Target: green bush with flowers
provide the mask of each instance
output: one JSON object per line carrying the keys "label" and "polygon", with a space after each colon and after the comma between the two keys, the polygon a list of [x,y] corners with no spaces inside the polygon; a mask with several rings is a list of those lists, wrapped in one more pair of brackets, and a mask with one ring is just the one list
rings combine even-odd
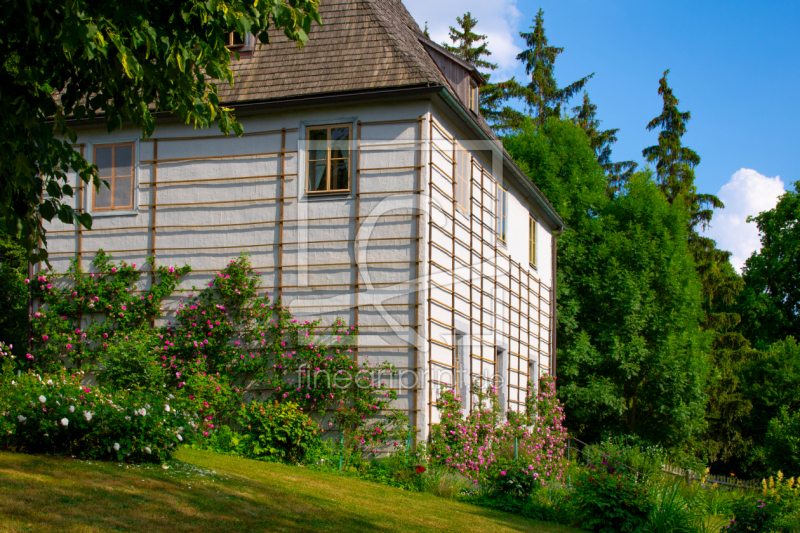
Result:
{"label": "green bush with flowers", "polygon": [[[198,439],[211,438],[223,423],[235,428],[239,406],[252,400],[295,404],[304,416],[312,416],[320,431],[345,432],[348,448],[354,453],[383,451],[401,441],[407,430],[407,416],[389,408],[396,395],[379,376],[395,372],[389,364],[376,365],[355,357],[357,329],[337,320],[327,328],[318,321],[300,321],[276,299],[258,291],[259,277],[244,255],[232,261],[201,290],[182,299],[172,319],[162,326],[163,300],[175,291],[182,276],[191,271],[189,267],[156,266],[148,259],[149,271],[136,268],[136,264],[115,261],[102,251],[94,259],[90,273],[73,264],[64,276],[46,271],[29,281],[31,296],[42,304],[32,318],[33,349],[15,363],[18,370],[43,377],[60,374],[65,367],[83,370],[110,391],[161,391],[186,398],[186,410],[199,416]],[[136,290],[141,276],[152,272],[155,282],[145,291]],[[277,454],[287,460],[297,460],[297,454]]]}
{"label": "green bush with flowers", "polygon": [[16,452],[67,454],[84,458],[144,462],[159,462],[167,460],[175,447],[192,439],[198,426],[197,416],[186,410],[186,402],[183,398],[159,390],[149,391],[112,390],[83,384],[83,372],[54,372],[43,377],[32,372],[14,374],[9,359],[3,363],[2,379],[0,383],[0,447]]}
{"label": "green bush with flowers", "polygon": [[441,422],[432,426],[428,449],[432,463],[452,469],[481,485],[488,492],[513,498],[527,498],[535,487],[562,480],[567,433],[562,424],[564,418],[563,409],[555,394],[555,378],[545,376],[540,381],[540,389],[538,393],[530,383],[524,412],[509,411],[503,415],[496,391],[492,387],[485,391],[473,386],[476,402],[472,411],[464,417],[461,400],[451,389],[444,390],[439,400]]}

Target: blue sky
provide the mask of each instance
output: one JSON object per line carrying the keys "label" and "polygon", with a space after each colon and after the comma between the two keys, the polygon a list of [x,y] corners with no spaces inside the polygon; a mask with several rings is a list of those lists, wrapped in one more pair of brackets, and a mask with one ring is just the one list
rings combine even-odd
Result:
{"label": "blue sky", "polygon": [[[642,160],[641,149],[656,142],[657,132],[648,132],[644,126],[660,112],[662,103],[656,89],[663,70],[670,69],[669,81],[680,101],[680,108],[693,113],[683,142],[701,155],[696,184],[701,192],[716,193],[727,190],[729,203],[740,205],[743,211],[770,209],[779,193],[778,181],[785,187],[800,179],[800,158],[798,154],[800,111],[800,32],[800,2],[682,1],[659,2],[639,0],[595,1],[591,0],[491,1],[468,0],[432,3],[424,0],[405,0],[406,5],[421,26],[427,19],[433,39],[442,42],[456,16],[469,10],[479,21],[478,30],[489,35],[489,46],[501,68],[493,74],[494,80],[514,76],[520,81],[526,75],[514,57],[525,45],[518,32],[527,30],[540,6],[544,10],[546,31],[550,44],[566,48],[556,63],[556,79],[562,86],[595,71],[586,88],[604,128],[620,128],[618,143],[613,148],[613,160]],[[720,217],[711,234],[729,249],[736,242],[732,229],[720,227],[725,217]],[[733,179],[740,169],[755,171],[742,179]],[[751,213],[735,213],[742,219]]]}

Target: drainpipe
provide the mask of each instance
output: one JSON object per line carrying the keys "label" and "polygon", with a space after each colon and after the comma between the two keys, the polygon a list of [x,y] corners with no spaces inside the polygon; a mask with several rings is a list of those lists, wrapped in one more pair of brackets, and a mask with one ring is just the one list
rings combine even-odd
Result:
{"label": "drainpipe", "polygon": [[557,357],[556,346],[557,334],[556,330],[557,318],[557,245],[557,239],[563,232],[565,228],[562,226],[558,231],[552,234],[551,241],[551,248],[552,258],[551,262],[552,274],[551,312],[551,364],[550,372],[553,377],[557,377]]}

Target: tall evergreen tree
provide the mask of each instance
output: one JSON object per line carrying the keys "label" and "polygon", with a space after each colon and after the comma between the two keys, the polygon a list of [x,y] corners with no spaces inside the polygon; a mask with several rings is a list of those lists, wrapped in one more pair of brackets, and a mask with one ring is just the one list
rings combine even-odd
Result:
{"label": "tall evergreen tree", "polygon": [[648,122],[647,129],[651,131],[660,128],[657,145],[645,148],[642,153],[647,161],[655,164],[657,178],[660,186],[670,202],[674,202],[678,196],[683,196],[690,210],[690,224],[693,229],[699,224],[706,226],[710,223],[714,208],[724,208],[724,205],[718,197],[708,194],[699,194],[694,184],[695,176],[694,169],[700,162],[700,157],[696,152],[682,145],[682,137],[687,132],[686,124],[691,118],[690,111],[680,111],[677,107],[679,103],[667,81],[669,70],[666,70],[659,82],[658,94],[662,96],[663,104],[662,113]]}
{"label": "tall evergreen tree", "polygon": [[540,9],[535,18],[531,33],[520,32],[520,36],[525,40],[527,48],[516,57],[525,65],[526,74],[531,77],[531,81],[525,85],[519,83],[514,78],[487,88],[486,107],[489,112],[486,116],[494,128],[501,131],[520,127],[523,123],[526,115],[504,104],[511,99],[520,99],[524,102],[527,115],[533,118],[539,128],[551,117],[561,117],[561,107],[583,89],[588,80],[594,77],[594,72],[564,87],[559,87],[556,81],[554,72],[555,60],[564,51],[563,47],[550,46],[545,33],[544,24],[544,11]]}
{"label": "tall evergreen tree", "polygon": [[573,108],[574,115],[572,120],[586,132],[589,138],[591,147],[595,151],[598,161],[606,173],[608,180],[610,193],[617,192],[624,183],[631,177],[638,165],[633,161],[611,162],[611,156],[612,150],[610,146],[616,142],[619,129],[600,130],[600,120],[596,118],[597,106],[590,101],[588,93],[584,91],[582,104]]}
{"label": "tall evergreen tree", "polygon": [[657,178],[660,188],[670,202],[682,204],[688,213],[688,242],[702,286],[704,319],[703,328],[714,336],[708,355],[712,365],[706,390],[709,401],[706,410],[707,430],[695,450],[707,460],[730,464],[747,449],[748,441],[740,432],[740,424],[750,408],[750,402],[742,395],[735,370],[754,353],[748,341],[736,328],[741,319],[740,315],[729,311],[743,287],[743,282],[730,263],[731,253],[717,248],[715,241],[701,235],[698,229],[707,227],[711,223],[714,208],[724,208],[724,203],[715,195],[698,193],[695,183],[695,168],[700,162],[700,155],[682,144],[682,138],[686,131],[691,112],[678,110],[679,101],[667,81],[668,69],[659,81],[659,94],[663,100],[662,113],[647,124],[649,131],[659,129],[658,144],[644,149],[643,154],[647,161],[655,164]]}
{"label": "tall evergreen tree", "polygon": [[[499,66],[482,58],[492,56],[488,48],[487,35],[475,34],[472,30],[476,27],[478,20],[472,17],[471,12],[468,12],[461,17],[456,18],[460,30],[450,25],[449,36],[454,45],[443,43],[442,46],[452,53],[478,69],[496,70]],[[490,76],[488,73],[480,72],[487,80]]]}
{"label": "tall evergreen tree", "polygon": [[564,52],[564,48],[549,46],[543,24],[543,17],[544,13],[541,8],[536,15],[531,33],[520,32],[520,36],[525,40],[528,47],[516,57],[525,64],[526,74],[531,75],[531,82],[524,88],[523,97],[527,106],[535,117],[540,126],[551,116],[561,117],[561,106],[567,102],[576,94],[583,89],[588,80],[593,77],[594,73],[584,77],[564,87],[558,87],[554,73],[554,66],[557,56]]}

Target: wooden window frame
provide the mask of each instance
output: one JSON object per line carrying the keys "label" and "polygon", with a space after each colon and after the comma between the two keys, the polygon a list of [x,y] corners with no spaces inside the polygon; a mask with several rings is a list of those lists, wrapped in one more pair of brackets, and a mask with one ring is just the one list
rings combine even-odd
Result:
{"label": "wooden window frame", "polygon": [[[352,179],[353,173],[352,169],[353,155],[352,145],[353,139],[353,125],[350,123],[340,123],[338,124],[306,126],[305,134],[307,146],[306,153],[306,169],[305,192],[308,196],[313,196],[333,194],[343,194],[350,193],[352,189]],[[332,129],[348,128],[348,156],[344,159],[336,158],[336,160],[346,160],[348,172],[347,177],[348,187],[345,189],[330,190],[331,182],[331,136]],[[311,149],[310,144],[310,135],[313,130],[327,130],[326,143],[327,141],[326,154],[326,183],[327,189],[322,191],[312,191],[309,186],[311,179],[311,167],[310,163],[313,161],[323,161],[320,159],[310,160]]]}
{"label": "wooden window frame", "polygon": [[470,192],[471,182],[469,174],[471,171],[472,163],[471,158],[469,153],[461,144],[456,142],[455,155],[456,164],[455,165],[455,181],[456,205],[457,209],[467,216],[469,216],[470,210]]}
{"label": "wooden window frame", "polygon": [[470,79],[469,86],[469,106],[470,110],[477,114],[479,109],[479,89],[477,83]]}
{"label": "wooden window frame", "polygon": [[234,43],[234,36],[237,32],[229,32],[226,36],[226,48],[231,49],[239,49],[245,47],[247,44],[247,37],[246,35],[242,37],[242,43]]}
{"label": "wooden window frame", "polygon": [[537,222],[534,216],[530,214],[529,219],[529,260],[530,264],[533,268],[537,268],[537,256],[536,252],[537,234]]}
{"label": "wooden window frame", "polygon": [[497,206],[498,216],[498,221],[497,234],[500,241],[507,244],[507,236],[508,228],[507,224],[508,210],[508,194],[507,190],[498,184]]}
{"label": "wooden window frame", "polygon": [[[93,145],[93,163],[97,165],[97,150],[101,148],[112,148],[112,157],[111,162],[112,176],[101,177],[100,181],[109,181],[111,198],[111,205],[108,207],[96,207],[96,196],[98,192],[94,187],[91,188],[92,194],[92,212],[131,211],[135,210],[136,202],[135,194],[136,186],[136,142],[122,142],[120,143],[112,143]],[[116,196],[115,191],[117,178],[115,161],[116,157],[116,149],[123,146],[131,146],[131,201],[130,205],[120,206],[115,205]],[[124,178],[130,176],[118,176]],[[106,187],[102,183],[100,187]]]}

